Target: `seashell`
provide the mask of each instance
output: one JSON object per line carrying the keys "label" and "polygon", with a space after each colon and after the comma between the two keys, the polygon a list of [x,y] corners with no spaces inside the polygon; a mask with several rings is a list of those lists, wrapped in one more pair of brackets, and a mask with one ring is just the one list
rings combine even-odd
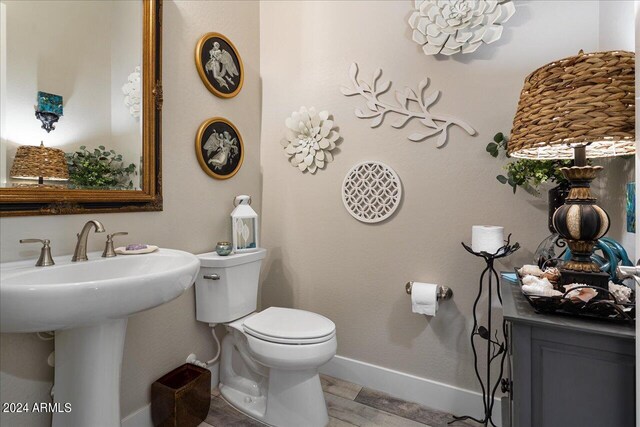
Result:
{"label": "seashell", "polygon": [[[567,293],[566,297],[572,299],[578,299],[586,303],[598,294],[596,290],[592,288],[581,288]],[[576,287],[583,286],[587,286],[584,284],[572,283],[574,284],[565,285],[564,288],[567,291]]]}
{"label": "seashell", "polygon": [[533,285],[523,285],[522,290],[525,294],[530,295],[550,297],[556,296],[560,296],[563,294],[558,291],[540,284],[535,284]]}
{"label": "seashell", "polygon": [[524,276],[528,275],[532,275],[538,277],[539,277],[543,275],[543,271],[536,265],[524,265],[518,270],[520,274]]}
{"label": "seashell", "polygon": [[527,275],[522,279],[523,287],[526,286],[532,286],[544,288],[549,289],[554,289],[553,286],[548,279],[544,278],[542,279],[532,275]]}
{"label": "seashell", "polygon": [[560,271],[555,267],[550,267],[546,269],[545,269],[541,277],[544,278],[548,279],[549,281],[553,283],[557,283],[560,279],[561,275],[560,276]]}
{"label": "seashell", "polygon": [[618,285],[609,280],[608,287],[609,291],[614,295],[618,303],[630,303],[631,301],[632,290],[628,287],[623,285]]}
{"label": "seashell", "polygon": [[542,278],[542,279],[532,275],[526,275],[522,280],[522,291],[528,295],[545,296],[549,297],[556,296],[561,296],[562,292],[555,290],[547,278]]}

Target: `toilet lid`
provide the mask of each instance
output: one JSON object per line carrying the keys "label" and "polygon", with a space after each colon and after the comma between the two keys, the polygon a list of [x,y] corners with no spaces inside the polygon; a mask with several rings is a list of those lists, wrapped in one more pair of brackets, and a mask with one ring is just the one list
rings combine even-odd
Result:
{"label": "toilet lid", "polygon": [[294,344],[306,344],[323,342],[332,338],[335,334],[335,324],[327,318],[321,315],[315,313],[302,310],[276,307],[270,307],[244,321],[243,326],[245,332],[257,338],[272,342]]}

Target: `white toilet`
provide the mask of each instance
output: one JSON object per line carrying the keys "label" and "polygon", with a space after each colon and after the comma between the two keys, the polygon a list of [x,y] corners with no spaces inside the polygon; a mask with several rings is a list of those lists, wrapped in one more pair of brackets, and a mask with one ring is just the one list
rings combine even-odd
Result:
{"label": "white toilet", "polygon": [[265,248],[254,252],[220,256],[214,252],[198,255],[201,265],[196,282],[196,300],[197,320],[211,324],[224,323],[229,333],[223,338],[220,365],[220,390],[223,397],[240,411],[264,423],[280,427],[299,426],[311,427],[328,425],[328,415],[318,373],[318,368],[327,362],[335,355],[337,345],[335,325],[332,321],[318,314],[301,310],[272,307],[256,313],[258,285],[261,264],[266,254]]}

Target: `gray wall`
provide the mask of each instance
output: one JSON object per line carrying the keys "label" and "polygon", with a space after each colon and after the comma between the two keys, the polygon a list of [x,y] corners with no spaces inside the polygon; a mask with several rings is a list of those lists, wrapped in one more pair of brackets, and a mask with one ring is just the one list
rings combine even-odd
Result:
{"label": "gray wall", "polygon": [[[263,304],[292,306],[322,313],[337,323],[338,354],[464,388],[477,390],[468,338],[472,323],[470,316],[482,263],[465,252],[459,242],[470,241],[472,224],[501,224],[523,247],[498,269],[529,262],[538,244],[548,235],[545,199],[537,199],[520,190],[515,194],[495,180],[504,164],[485,153],[485,147],[497,131],[509,132],[525,75],[555,59],[599,49],[599,3],[587,1],[517,1],[515,16],[505,25],[502,39],[471,54],[446,58],[425,56],[413,40],[407,21],[412,3],[407,1],[282,2],[261,2],[261,72],[263,80],[263,116],[261,145],[263,173],[263,241],[269,251],[263,272]],[[359,62],[362,79],[369,82],[376,67],[384,69],[382,79],[392,79],[393,87],[383,98],[394,100],[394,90],[415,85],[426,76],[431,78],[431,89],[443,92],[432,110],[461,118],[477,128],[478,136],[471,137],[459,129],[451,129],[448,145],[438,150],[432,139],[417,144],[407,140],[406,135],[424,128],[415,122],[398,131],[390,127],[391,116],[376,130],[354,115],[354,108],[363,106],[362,97],[344,97],[339,86],[349,84],[348,69],[353,61]],[[404,199],[395,216],[383,223],[369,226],[353,219],[343,208],[340,193],[343,177],[356,162],[377,159],[393,167],[403,181]],[[334,162],[314,175],[303,174],[288,164],[279,142],[285,133],[284,120],[302,105],[332,112],[343,139]],[[435,319],[413,314],[403,284],[411,279],[449,285],[455,292],[454,300],[443,304]],[[608,162],[607,177],[598,185],[607,187],[605,208],[613,211],[612,218],[621,218],[626,176],[620,172],[624,159]],[[617,223],[614,237],[619,238],[623,224]]]}

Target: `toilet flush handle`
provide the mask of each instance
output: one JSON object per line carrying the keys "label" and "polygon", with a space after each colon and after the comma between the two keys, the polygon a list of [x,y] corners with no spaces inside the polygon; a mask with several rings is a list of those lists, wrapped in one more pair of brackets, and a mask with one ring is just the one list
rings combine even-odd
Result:
{"label": "toilet flush handle", "polygon": [[215,280],[220,280],[220,276],[219,275],[214,273],[215,274],[207,274],[203,276],[204,279]]}

